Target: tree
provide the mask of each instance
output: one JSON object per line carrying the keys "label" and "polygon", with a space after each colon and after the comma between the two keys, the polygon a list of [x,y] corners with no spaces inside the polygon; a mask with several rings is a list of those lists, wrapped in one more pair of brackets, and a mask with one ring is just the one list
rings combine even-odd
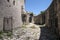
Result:
{"label": "tree", "polygon": [[45,14],[45,11],[41,11],[41,14]]}

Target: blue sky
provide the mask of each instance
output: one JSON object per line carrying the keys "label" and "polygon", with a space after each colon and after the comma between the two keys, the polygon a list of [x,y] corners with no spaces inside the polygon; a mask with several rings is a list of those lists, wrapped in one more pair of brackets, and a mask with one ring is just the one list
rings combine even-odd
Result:
{"label": "blue sky", "polygon": [[51,4],[52,0],[26,0],[25,5],[25,10],[31,12],[32,12],[37,15],[42,11],[46,10],[49,6]]}

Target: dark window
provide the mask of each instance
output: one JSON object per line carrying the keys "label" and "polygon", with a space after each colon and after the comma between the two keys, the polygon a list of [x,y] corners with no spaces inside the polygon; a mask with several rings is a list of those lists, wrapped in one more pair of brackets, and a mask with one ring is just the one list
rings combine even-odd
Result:
{"label": "dark window", "polygon": [[32,20],[32,17],[29,17],[29,21],[31,24]]}
{"label": "dark window", "polygon": [[26,15],[22,14],[22,21],[25,22],[26,22]]}
{"label": "dark window", "polygon": [[15,1],[13,1],[13,5],[15,5]]}
{"label": "dark window", "polygon": [[8,2],[10,1],[8,0],[7,0]]}

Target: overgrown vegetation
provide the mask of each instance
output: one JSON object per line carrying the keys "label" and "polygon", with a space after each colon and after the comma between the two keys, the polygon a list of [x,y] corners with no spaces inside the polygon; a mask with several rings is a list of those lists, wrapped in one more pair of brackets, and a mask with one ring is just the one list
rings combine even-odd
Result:
{"label": "overgrown vegetation", "polygon": [[45,11],[41,11],[41,14],[45,14]]}
{"label": "overgrown vegetation", "polygon": [[11,37],[12,33],[13,32],[4,32],[0,31],[0,39],[4,38],[1,36],[4,36],[4,33],[6,33],[6,36]]}
{"label": "overgrown vegetation", "polygon": [[29,27],[32,28],[33,28],[33,29],[37,27],[33,26]]}
{"label": "overgrown vegetation", "polygon": [[3,32],[1,30],[0,35],[0,39],[2,39]]}
{"label": "overgrown vegetation", "polygon": [[3,34],[2,30],[1,32],[0,30],[0,34]]}
{"label": "overgrown vegetation", "polygon": [[7,36],[10,37],[12,34],[12,32],[7,32]]}

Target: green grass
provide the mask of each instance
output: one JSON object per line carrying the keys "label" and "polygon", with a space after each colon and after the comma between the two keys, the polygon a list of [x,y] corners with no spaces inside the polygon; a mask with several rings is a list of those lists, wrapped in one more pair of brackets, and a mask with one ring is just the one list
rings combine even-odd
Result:
{"label": "green grass", "polygon": [[1,36],[5,34],[4,33],[8,34],[5,36],[11,37],[12,33],[13,32],[2,32],[1,30],[0,35],[0,39],[4,38]]}

